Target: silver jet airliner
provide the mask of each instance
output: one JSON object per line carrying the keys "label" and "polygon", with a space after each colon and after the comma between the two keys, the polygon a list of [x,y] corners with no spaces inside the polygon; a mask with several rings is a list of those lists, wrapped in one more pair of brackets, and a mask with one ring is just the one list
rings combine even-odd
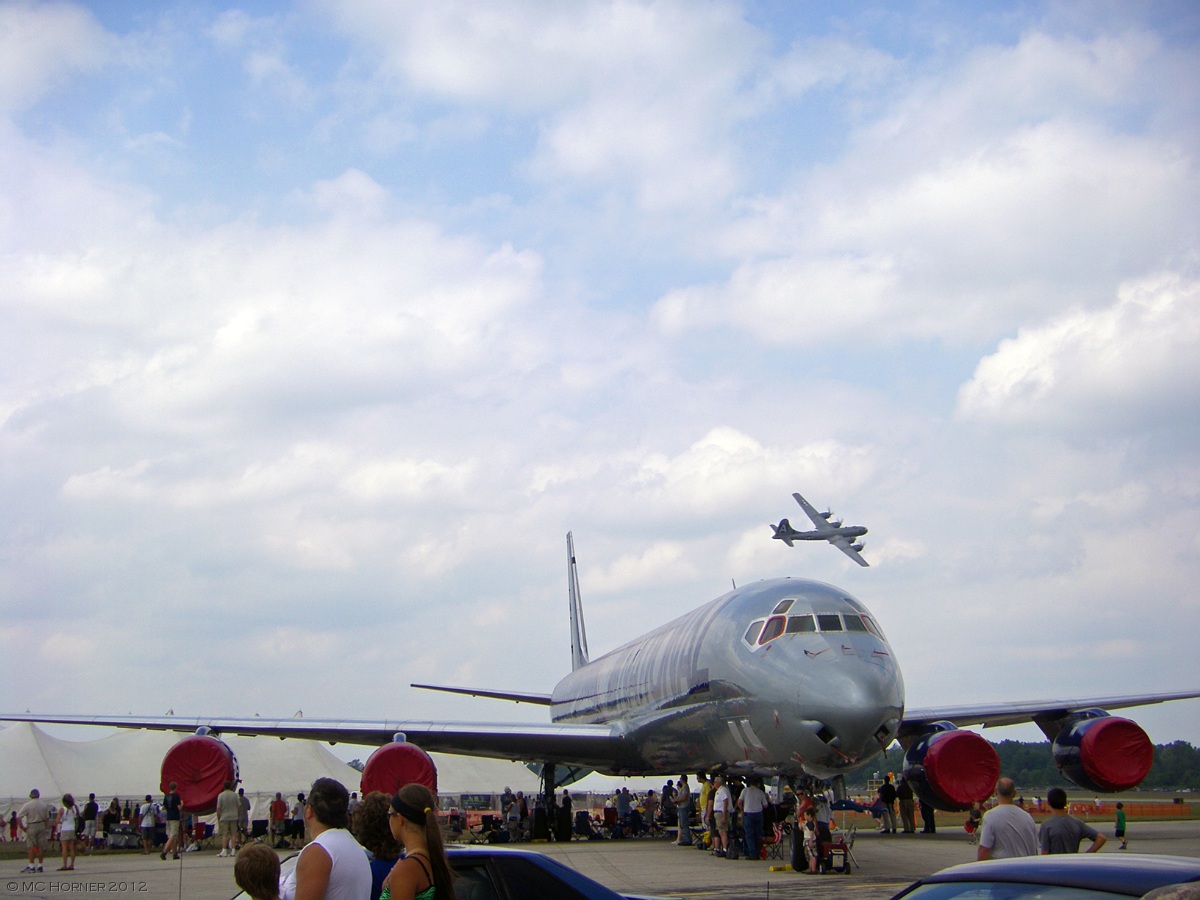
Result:
{"label": "silver jet airliner", "polygon": [[567,534],[567,547],[573,670],[548,694],[425,685],[414,686],[549,706],[550,724],[491,722],[93,716],[3,715],[2,720],[272,736],[372,745],[406,740],[425,750],[540,763],[548,791],[593,770],[614,775],[640,775],[722,770],[831,779],[875,759],[897,738],[906,749],[905,772],[918,794],[941,809],[962,809],[991,793],[1000,769],[991,744],[961,726],[1037,722],[1053,742],[1056,759],[1067,778],[1097,790],[1122,790],[1139,782],[1149,769],[1153,746],[1139,726],[1106,710],[1200,696],[1198,691],[919,709],[907,708],[899,663],[876,619],[861,602],[840,588],[812,580],[779,578],[737,588],[593,661],[588,655],[572,538]]}
{"label": "silver jet airliner", "polygon": [[827,541],[843,552],[861,566],[866,567],[870,565],[860,554],[864,544],[856,539],[868,533],[868,528],[861,526],[843,526],[840,520],[831,520],[832,512],[820,512],[797,492],[792,495],[814,525],[814,530],[806,531],[798,531],[792,526],[787,518],[781,519],[778,525],[771,525],[773,532],[773,539],[782,540],[791,548],[796,540],[808,541],[821,540]]}

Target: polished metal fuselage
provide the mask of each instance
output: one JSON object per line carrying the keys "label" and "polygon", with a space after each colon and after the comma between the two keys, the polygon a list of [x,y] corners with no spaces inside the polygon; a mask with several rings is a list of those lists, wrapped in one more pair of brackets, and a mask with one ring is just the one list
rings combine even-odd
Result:
{"label": "polished metal fuselage", "polygon": [[614,774],[636,774],[641,771],[692,771],[728,768],[794,775],[808,774],[826,778],[868,762],[893,740],[903,715],[904,691],[899,665],[881,631],[856,631],[785,633],[764,643],[746,639],[750,624],[770,618],[781,601],[792,600],[786,616],[812,615],[871,616],[863,605],[843,590],[824,583],[797,579],[775,579],[736,589],[579,668],[559,682],[552,695],[551,716],[555,723],[621,724],[633,750]]}

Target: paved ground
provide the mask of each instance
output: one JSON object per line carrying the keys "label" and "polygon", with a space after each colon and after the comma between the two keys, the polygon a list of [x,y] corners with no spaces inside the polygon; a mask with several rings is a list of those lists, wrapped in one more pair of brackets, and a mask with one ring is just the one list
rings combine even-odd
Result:
{"label": "paved ground", "polygon": [[[806,876],[791,871],[771,872],[768,867],[779,862],[726,861],[694,849],[676,847],[663,840],[574,842],[566,845],[538,844],[532,847],[555,857],[616,890],[688,898],[717,897],[727,900],[763,900],[769,898],[845,897],[860,900],[887,898],[920,875],[974,858],[974,849],[961,829],[944,828],[937,836],[860,834],[853,850],[859,864],[851,875]],[[162,862],[158,857],[126,852],[80,858],[75,872],[22,875],[20,861],[6,860],[0,873],[0,897],[51,898],[78,896],[136,898],[186,898],[190,900],[225,900],[235,893],[231,859],[218,858],[215,851],[187,854],[179,862]],[[1136,823],[1131,828],[1131,851],[1200,857],[1200,821]],[[1104,852],[1117,852],[1111,843]],[[47,869],[57,868],[57,859]]]}

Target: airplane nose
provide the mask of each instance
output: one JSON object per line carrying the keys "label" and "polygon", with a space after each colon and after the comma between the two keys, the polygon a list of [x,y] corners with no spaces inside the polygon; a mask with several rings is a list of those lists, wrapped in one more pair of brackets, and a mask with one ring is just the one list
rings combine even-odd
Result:
{"label": "airplane nose", "polygon": [[850,760],[868,757],[891,742],[899,726],[903,709],[903,687],[899,672],[894,664],[885,665],[848,655],[839,664],[828,669],[818,678],[804,680],[798,699],[799,705],[821,724],[816,735],[840,755]]}

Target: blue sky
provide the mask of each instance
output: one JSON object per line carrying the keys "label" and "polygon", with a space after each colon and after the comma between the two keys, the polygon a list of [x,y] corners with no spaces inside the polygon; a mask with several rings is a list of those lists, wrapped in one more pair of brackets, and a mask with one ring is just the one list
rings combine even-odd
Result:
{"label": "blue sky", "polygon": [[[539,711],[410,691],[411,680],[548,691],[569,666],[563,534],[574,529],[592,652],[603,652],[742,582],[788,574],[839,583],[871,607],[897,648],[912,705],[1200,688],[1194,644],[1200,629],[1200,203],[1200,14],[1193,3],[845,4],[623,3],[0,3],[0,528],[0,658],[8,660],[0,707],[38,711],[529,719]],[[793,489],[870,528],[863,571],[830,548],[779,546],[765,524],[794,514]],[[1200,740],[1200,702],[1137,712],[1155,741]],[[991,734],[1033,740],[1034,728]]]}

